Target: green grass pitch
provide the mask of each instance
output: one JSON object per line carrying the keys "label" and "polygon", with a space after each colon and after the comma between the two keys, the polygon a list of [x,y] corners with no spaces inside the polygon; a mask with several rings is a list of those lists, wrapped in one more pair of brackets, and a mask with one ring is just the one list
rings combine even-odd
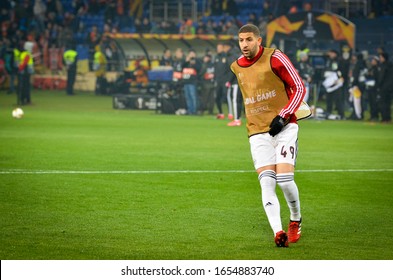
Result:
{"label": "green grass pitch", "polygon": [[[393,130],[392,125],[374,124],[366,122],[305,120],[300,122],[299,151],[295,178],[300,191],[303,220],[303,235],[300,241],[287,248],[276,248],[271,231],[262,208],[259,183],[253,169],[245,127],[226,127],[226,121],[217,120],[212,116],[186,116],[164,115],[149,111],[113,110],[111,97],[82,93],[75,96],[66,96],[64,92],[48,91],[32,91],[33,105],[23,107],[26,116],[18,121],[10,116],[17,98],[2,91],[0,97],[0,259],[121,260],[318,260],[393,260]],[[286,228],[289,215],[282,194],[279,190],[284,227]]]}

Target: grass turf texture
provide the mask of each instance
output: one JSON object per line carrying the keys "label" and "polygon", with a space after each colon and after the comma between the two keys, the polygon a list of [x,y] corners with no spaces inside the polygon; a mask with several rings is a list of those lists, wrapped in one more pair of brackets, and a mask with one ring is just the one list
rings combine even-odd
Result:
{"label": "grass turf texture", "polygon": [[[59,92],[34,91],[32,95],[33,105],[23,107],[26,116],[19,120],[10,117],[17,97],[0,92],[0,245],[0,259],[140,259],[267,259],[272,260],[393,259],[393,226],[391,216],[393,209],[393,130],[391,125],[373,124],[364,122],[307,120],[300,123],[299,152],[295,177],[300,190],[303,219],[303,236],[297,244],[290,244],[289,248],[276,248],[271,231],[261,205],[259,182],[253,170],[245,127],[227,127],[225,121],[216,120],[213,116],[194,117],[157,114],[151,111],[129,111],[113,110],[111,97],[83,93],[72,97]],[[290,215],[279,190],[284,228]],[[173,171],[165,173],[143,173],[143,171]],[[113,172],[114,171],[142,171],[133,173]],[[371,172],[361,171],[366,169],[375,169]]]}

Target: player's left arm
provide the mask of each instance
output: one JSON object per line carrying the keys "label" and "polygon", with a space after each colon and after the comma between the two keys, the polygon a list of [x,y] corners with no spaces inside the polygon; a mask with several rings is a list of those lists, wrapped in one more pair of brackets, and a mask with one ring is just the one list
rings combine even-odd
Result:
{"label": "player's left arm", "polygon": [[286,90],[289,100],[285,107],[280,111],[279,116],[286,120],[290,118],[290,116],[294,114],[301,104],[301,103],[304,98],[306,91],[304,84],[301,78],[289,58],[285,54],[277,50],[273,53],[271,61],[272,69],[278,77],[280,77],[285,85]]}

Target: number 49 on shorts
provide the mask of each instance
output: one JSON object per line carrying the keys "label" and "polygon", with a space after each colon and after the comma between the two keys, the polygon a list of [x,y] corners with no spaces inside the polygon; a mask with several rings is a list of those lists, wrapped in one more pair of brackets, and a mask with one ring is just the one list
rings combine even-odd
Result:
{"label": "number 49 on shorts", "polygon": [[282,146],[281,149],[281,154],[285,159],[287,156],[287,155],[291,157],[291,159],[295,159],[296,155],[296,148],[293,146],[285,147],[287,146]]}

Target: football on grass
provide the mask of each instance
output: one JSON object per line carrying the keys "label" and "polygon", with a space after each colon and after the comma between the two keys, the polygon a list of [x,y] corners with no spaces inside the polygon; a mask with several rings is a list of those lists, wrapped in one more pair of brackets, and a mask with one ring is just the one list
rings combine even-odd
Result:
{"label": "football on grass", "polygon": [[23,117],[24,113],[22,109],[20,108],[15,108],[12,112],[12,116],[15,118],[19,119]]}

